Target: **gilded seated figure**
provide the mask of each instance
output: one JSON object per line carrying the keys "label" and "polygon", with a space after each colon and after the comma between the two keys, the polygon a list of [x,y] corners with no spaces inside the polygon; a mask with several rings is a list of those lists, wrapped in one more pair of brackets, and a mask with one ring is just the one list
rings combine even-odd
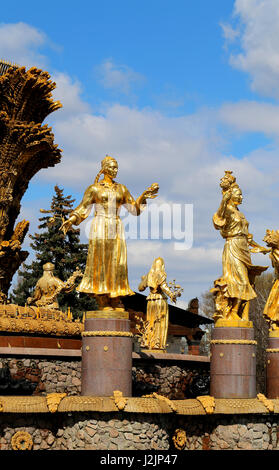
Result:
{"label": "gilded seated figure", "polygon": [[244,320],[249,321],[249,301],[256,297],[254,286],[255,277],[264,271],[269,267],[256,266],[252,264],[249,246],[253,247],[252,252],[266,252],[267,250],[256,243],[248,230],[249,224],[243,213],[239,211],[238,207],[242,202],[242,193],[231,172],[227,171],[221,181],[220,185],[222,189],[222,200],[218,210],[213,217],[213,223],[215,228],[220,231],[221,235],[225,240],[222,259],[223,273],[221,277],[215,281],[214,288],[210,290],[214,294],[216,307],[215,320],[221,318],[226,320],[235,321]]}
{"label": "gilded seated figure", "polygon": [[141,330],[141,346],[143,349],[154,350],[154,352],[166,352],[166,345],[168,329],[169,316],[168,301],[168,297],[175,303],[178,296],[180,296],[182,291],[181,287],[175,285],[173,290],[171,289],[166,280],[167,276],[166,274],[164,261],[160,256],[154,260],[150,270],[142,279],[138,287],[139,291],[143,291],[149,286],[150,292],[147,298],[147,310],[146,319]]}
{"label": "gilded seated figure", "polygon": [[[69,219],[62,224],[61,229],[65,234],[71,225],[78,225],[89,216],[92,206],[95,205],[95,212],[90,231],[87,261],[85,271],[77,290],[95,297],[100,309],[112,310],[121,308],[120,304],[122,296],[133,295],[134,293],[131,289],[128,282],[127,253],[124,229],[119,215],[122,205],[132,214],[138,216],[146,206],[147,198],[156,198],[159,186],[155,183],[142,193],[136,201],[123,184],[118,183],[113,179],[117,176],[118,164],[114,158],[107,156],[102,160],[101,168],[93,184],[86,189],[82,201],[70,215]],[[103,173],[103,180],[99,179]]]}
{"label": "gilded seated figure", "polygon": [[81,273],[78,268],[69,279],[65,282],[54,276],[54,271],[55,267],[54,264],[49,262],[43,265],[43,276],[39,279],[37,283],[32,297],[27,298],[27,304],[31,305],[35,305],[38,307],[43,307],[51,309],[59,309],[59,306],[57,297],[59,293],[70,293],[74,288],[75,284],[74,284],[76,277],[80,276]]}

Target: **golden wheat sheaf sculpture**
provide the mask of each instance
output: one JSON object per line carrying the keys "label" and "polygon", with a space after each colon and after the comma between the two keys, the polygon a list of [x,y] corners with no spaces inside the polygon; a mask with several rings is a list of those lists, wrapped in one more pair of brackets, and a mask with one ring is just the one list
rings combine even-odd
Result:
{"label": "golden wheat sheaf sculpture", "polygon": [[51,127],[42,123],[48,115],[62,107],[61,102],[52,100],[52,92],[57,85],[51,81],[49,73],[33,67],[29,70],[0,60],[0,303],[4,303],[14,274],[27,257],[29,253],[22,250],[21,245],[28,230],[29,222],[24,220],[15,225],[16,220],[20,212],[21,200],[32,177],[41,169],[51,167],[60,162],[61,156],[61,151],[54,143],[54,137]]}

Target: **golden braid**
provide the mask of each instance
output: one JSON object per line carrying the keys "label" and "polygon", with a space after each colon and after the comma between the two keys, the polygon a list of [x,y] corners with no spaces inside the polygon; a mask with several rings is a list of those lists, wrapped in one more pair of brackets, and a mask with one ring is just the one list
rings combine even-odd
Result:
{"label": "golden braid", "polygon": [[95,178],[94,183],[95,184],[97,184],[101,175],[103,172],[103,167],[98,173]]}

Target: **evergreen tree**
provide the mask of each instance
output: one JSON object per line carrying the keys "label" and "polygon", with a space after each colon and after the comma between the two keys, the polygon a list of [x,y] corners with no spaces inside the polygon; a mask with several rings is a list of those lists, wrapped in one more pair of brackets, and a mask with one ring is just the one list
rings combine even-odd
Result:
{"label": "evergreen tree", "polygon": [[[39,219],[40,225],[37,227],[42,231],[29,236],[33,242],[29,244],[35,252],[37,258],[28,266],[25,262],[18,274],[18,283],[10,297],[11,302],[20,305],[25,305],[27,298],[31,296],[37,281],[43,275],[43,265],[48,262],[54,263],[55,267],[54,275],[65,281],[71,276],[78,266],[83,273],[85,268],[88,248],[88,245],[80,243],[80,229],[71,227],[65,236],[59,229],[63,221],[69,217],[69,213],[73,210],[73,204],[75,200],[70,196],[64,196],[62,189],[55,185],[54,189],[55,193],[52,199],[50,210],[41,210],[45,215]],[[70,307],[74,317],[81,316],[84,311],[96,309],[96,301],[86,294],[78,293],[75,288],[71,293],[65,294],[61,293],[58,297],[60,310],[66,311],[68,307]],[[76,282],[81,281],[78,278]]]}

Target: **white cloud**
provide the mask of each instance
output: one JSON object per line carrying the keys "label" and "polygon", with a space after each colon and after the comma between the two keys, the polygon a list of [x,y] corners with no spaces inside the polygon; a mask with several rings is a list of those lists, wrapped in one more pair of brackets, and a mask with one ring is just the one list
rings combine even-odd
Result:
{"label": "white cloud", "polygon": [[[119,178],[129,181],[139,189],[140,184],[145,185],[157,180],[163,184],[166,180],[169,189],[175,194],[180,194],[182,189],[173,184],[175,176],[191,164],[195,167],[198,163],[199,167],[210,160],[212,153],[216,152],[216,136],[210,126],[205,120],[204,113],[180,118],[169,118],[155,111],[141,110],[118,105],[107,107],[102,115],[83,113],[56,122],[54,128],[56,140],[64,149],[63,161],[60,165],[44,173],[44,178],[51,179],[54,174],[60,176],[62,184],[71,184],[81,188],[86,180],[92,179],[98,170],[101,160],[105,154],[111,154],[119,160]],[[191,172],[187,171],[185,177],[189,179]],[[184,183],[182,188],[184,194],[186,189]]]}
{"label": "white cloud", "polygon": [[140,84],[144,81],[144,77],[129,67],[125,65],[119,65],[114,63],[112,59],[105,59],[99,66],[95,67],[95,71],[98,77],[100,82],[104,88],[108,89],[125,94],[130,94],[134,86]]}
{"label": "white cloud", "polygon": [[16,23],[8,23],[10,24],[0,23],[0,57],[6,60],[28,68],[31,66],[44,67],[46,64],[47,60],[45,56],[39,53],[38,49],[42,46],[46,44],[47,40],[45,33],[34,27],[22,22]]}
{"label": "white cloud", "polygon": [[238,25],[234,28],[227,24],[225,31],[223,26],[223,32],[233,40],[238,36],[240,51],[232,52],[230,58],[231,65],[248,73],[251,78],[251,89],[264,95],[279,98],[279,51],[278,47],[279,35],[279,4],[278,0],[236,0],[234,7],[234,19],[238,20]]}
{"label": "white cloud", "polygon": [[221,22],[220,25],[222,29],[224,40],[225,38],[225,42],[224,46],[226,50],[231,43],[233,43],[239,35],[240,34],[238,30],[235,29],[229,24]]}
{"label": "white cloud", "polygon": [[52,94],[54,100],[57,100],[61,102],[63,106],[63,108],[54,114],[54,119],[65,119],[66,116],[70,115],[74,115],[87,112],[90,110],[89,104],[84,101],[81,97],[82,91],[82,87],[79,81],[71,79],[67,74],[59,72],[53,73],[51,79],[56,83],[56,87]]}
{"label": "white cloud", "polygon": [[222,121],[234,129],[243,133],[246,132],[259,132],[272,137],[279,138],[279,106],[273,104],[254,101],[241,101],[236,103],[228,103],[223,105],[220,109],[219,114]]}

